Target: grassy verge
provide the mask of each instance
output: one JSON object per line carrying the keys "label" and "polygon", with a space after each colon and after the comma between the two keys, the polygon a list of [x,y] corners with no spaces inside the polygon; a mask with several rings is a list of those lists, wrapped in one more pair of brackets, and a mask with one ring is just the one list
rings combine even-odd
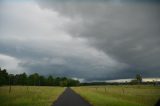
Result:
{"label": "grassy verge", "polygon": [[64,90],[64,88],[60,87],[37,87],[35,86],[36,87],[30,86],[29,87],[23,86],[13,86],[10,94],[8,91],[9,91],[9,87],[7,86],[3,86],[5,87],[0,87],[0,106],[50,106]]}
{"label": "grassy verge", "polygon": [[78,93],[88,101],[95,106],[153,106],[160,97],[160,87],[146,86],[98,86],[100,87],[94,86],[91,86],[87,87],[74,87],[73,90],[74,90]]}

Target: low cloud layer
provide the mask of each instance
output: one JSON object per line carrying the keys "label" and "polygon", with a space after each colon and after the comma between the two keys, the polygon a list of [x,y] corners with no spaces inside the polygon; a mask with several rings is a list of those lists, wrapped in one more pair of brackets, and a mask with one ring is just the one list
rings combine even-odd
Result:
{"label": "low cloud layer", "polygon": [[[65,76],[90,80],[101,80],[121,78],[130,78],[135,76],[135,74],[139,73],[146,77],[156,77],[160,76],[160,64],[159,62],[160,58],[159,53],[160,55],[160,17],[159,13],[160,7],[159,3],[146,2],[136,3],[128,3],[117,0],[103,2],[105,1],[93,2],[89,1],[85,2],[70,1],[66,2],[62,1],[61,2],[51,1],[44,2],[37,0],[35,1],[28,1],[20,2],[16,1],[12,2],[1,2],[0,19],[1,24],[0,27],[0,58],[2,67],[8,68],[11,73],[20,72],[25,72],[30,73],[37,72],[46,75],[50,74],[56,76]],[[8,65],[6,61],[10,62]]]}

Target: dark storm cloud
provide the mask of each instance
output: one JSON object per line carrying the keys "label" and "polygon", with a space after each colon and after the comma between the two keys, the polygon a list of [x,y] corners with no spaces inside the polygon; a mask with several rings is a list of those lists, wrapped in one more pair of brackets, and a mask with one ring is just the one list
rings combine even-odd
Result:
{"label": "dark storm cloud", "polygon": [[[70,33],[74,36],[78,36],[87,38],[92,46],[96,47],[98,50],[102,50],[108,55],[114,58],[120,62],[128,64],[131,68],[123,71],[127,75],[121,75],[127,77],[127,76],[132,76],[136,73],[140,73],[146,76],[160,76],[159,68],[160,70],[160,47],[159,49],[160,43],[160,6],[159,1],[143,0],[138,1],[136,0],[131,0],[127,2],[126,0],[117,0],[109,1],[103,2],[105,1],[95,2],[72,2],[70,1],[61,3],[50,2],[49,4],[45,3],[39,4],[44,8],[49,8],[60,12],[60,13],[69,17],[79,17],[83,19],[83,27],[79,25],[74,29],[70,29]],[[122,77],[118,75],[117,77]]]}
{"label": "dark storm cloud", "polygon": [[16,67],[10,67],[16,71],[16,68],[29,73],[37,72],[46,75],[51,74],[55,76],[66,76],[70,77],[83,78],[89,81],[96,80],[101,80],[121,78],[127,78],[134,77],[138,73],[139,73],[146,77],[158,77],[160,74],[160,55],[160,30],[160,16],[159,12],[160,8],[160,4],[155,0],[153,2],[141,0],[141,2],[134,1],[134,3],[130,0],[130,2],[123,0],[103,0],[94,2],[90,0],[79,2],[75,0],[61,1],[52,0],[54,1],[46,0],[48,1],[34,0],[36,1],[22,2],[9,2],[3,5],[3,7],[0,11],[1,19],[2,20],[0,28],[0,54],[1,64],[9,67],[6,62],[11,61],[10,65],[15,63]]}

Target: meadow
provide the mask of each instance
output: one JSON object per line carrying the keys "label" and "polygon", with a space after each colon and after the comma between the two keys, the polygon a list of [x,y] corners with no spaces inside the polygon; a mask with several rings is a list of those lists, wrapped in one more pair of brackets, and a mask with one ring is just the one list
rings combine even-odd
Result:
{"label": "meadow", "polygon": [[94,106],[154,106],[156,102],[157,102],[160,97],[160,87],[148,86],[140,85],[136,86],[132,85],[127,85],[121,86],[123,85],[115,86],[111,86],[107,85],[109,86],[94,86],[74,87],[72,88],[75,92],[79,94]]}
{"label": "meadow", "polygon": [[0,87],[0,106],[51,106],[51,105],[59,96],[64,90],[64,87],[50,87],[34,86],[12,86],[11,92],[9,94],[9,86],[2,86],[4,87]]}
{"label": "meadow", "polygon": [[[89,102],[94,106],[154,106],[160,97],[160,87],[156,86],[133,85],[120,85],[116,86],[112,85],[108,86],[90,86],[72,87],[72,88],[76,93],[80,94],[83,98]],[[64,90],[65,89],[64,87],[60,87],[34,86],[12,86],[11,92],[9,94],[9,86],[2,86],[4,87],[0,87],[0,106],[51,106],[51,105],[59,96]]]}

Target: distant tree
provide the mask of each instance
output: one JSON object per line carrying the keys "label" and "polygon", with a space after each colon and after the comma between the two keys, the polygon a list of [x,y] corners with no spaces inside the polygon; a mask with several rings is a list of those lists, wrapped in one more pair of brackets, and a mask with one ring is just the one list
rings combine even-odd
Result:
{"label": "distant tree", "polygon": [[77,80],[71,79],[66,80],[68,81],[67,87],[68,86],[77,86],[81,83]]}
{"label": "distant tree", "polygon": [[34,85],[34,81],[35,82],[33,74],[31,74],[30,76],[29,74],[28,81],[29,86],[30,85]]}
{"label": "distant tree", "polygon": [[135,80],[131,80],[130,84],[137,84],[137,80],[133,79]]}
{"label": "distant tree", "polygon": [[81,83],[77,80],[66,78],[62,78],[60,82],[60,86],[69,86],[67,87],[73,86],[77,86]]}
{"label": "distant tree", "polygon": [[134,84],[138,84],[142,83],[142,76],[139,74],[137,74],[135,78],[136,79],[131,80],[131,82],[129,83]]}
{"label": "distant tree", "polygon": [[[19,74],[13,75],[15,74],[8,74],[6,69],[3,69],[3,71],[0,67],[0,86],[5,85],[10,85],[10,87],[11,89],[11,85],[27,85],[42,86],[77,86],[79,85],[79,81],[77,80],[71,79],[64,77],[59,77],[53,78],[51,75],[47,77],[40,75],[37,73],[32,74],[28,76],[26,73]],[[9,93],[11,90],[10,88]]]}
{"label": "distant tree", "polygon": [[136,77],[136,79],[138,83],[142,83],[142,76],[139,74],[137,74]]}
{"label": "distant tree", "polygon": [[53,86],[54,84],[54,80],[52,76],[50,76],[52,75],[48,76],[47,81],[47,85],[49,86]]}
{"label": "distant tree", "polygon": [[6,69],[3,69],[3,71],[0,67],[0,86],[3,85],[8,85],[8,83],[9,77]]}
{"label": "distant tree", "polygon": [[9,77],[7,86],[9,83],[9,85],[13,85],[14,83],[14,74],[9,74],[8,77]]}
{"label": "distant tree", "polygon": [[39,76],[40,86],[44,86],[48,84],[45,83],[47,82],[45,77],[43,76]]}
{"label": "distant tree", "polygon": [[59,86],[60,85],[60,81],[61,81],[60,77],[56,77],[54,83],[55,86]]}
{"label": "distant tree", "polygon": [[63,80],[65,81],[61,81],[60,80],[59,85],[63,87],[67,86],[68,82],[67,84],[67,80]]}
{"label": "distant tree", "polygon": [[36,86],[40,85],[40,79],[38,78],[40,78],[38,73],[33,73],[35,74],[31,74],[28,78],[28,81],[29,85],[33,85],[35,86],[38,85]]}
{"label": "distant tree", "polygon": [[14,83],[17,85],[27,85],[28,83],[28,77],[26,73],[21,73],[23,74],[19,74],[15,75]]}

